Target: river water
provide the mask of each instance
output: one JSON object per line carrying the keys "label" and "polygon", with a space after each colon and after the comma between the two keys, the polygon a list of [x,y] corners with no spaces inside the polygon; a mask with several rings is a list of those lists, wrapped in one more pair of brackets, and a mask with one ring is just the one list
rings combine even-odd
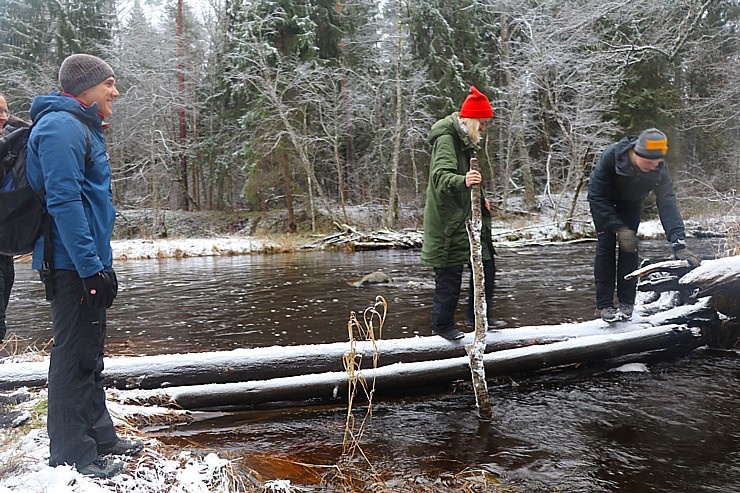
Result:
{"label": "river water", "polygon": [[[740,359],[737,354],[696,351],[678,360],[652,365],[644,372],[608,372],[585,378],[562,375],[496,383],[489,388],[494,410],[494,422],[484,426],[475,419],[475,401],[470,389],[457,389],[434,396],[375,397],[372,417],[366,424],[360,445],[374,468],[387,482],[385,491],[402,491],[401,481],[413,477],[419,491],[444,491],[445,478],[472,470],[487,471],[514,492],[740,492]],[[350,312],[361,312],[382,295],[389,304],[383,338],[427,335],[433,287],[433,272],[419,264],[418,251],[382,251],[353,253],[307,252],[291,254],[126,261],[115,264],[122,287],[109,316],[109,355],[139,355],[344,341]],[[297,467],[296,463],[333,465],[341,455],[346,415],[343,406],[319,405],[272,410],[251,410],[204,418],[186,426],[150,430],[150,434],[165,442],[221,452],[270,477],[290,479],[295,485],[316,483],[316,468]],[[572,245],[499,249],[497,287],[494,304],[497,316],[518,326],[593,319],[592,243]],[[50,322],[41,284],[27,265],[19,265],[8,314],[9,330],[40,343],[51,338]],[[357,287],[349,283],[374,270],[382,270],[394,278],[391,284]],[[658,260],[671,252],[666,242],[646,241],[640,243],[643,256]],[[692,249],[710,259],[718,249],[715,241],[692,242]],[[364,411],[360,405],[354,410],[360,419]]]}

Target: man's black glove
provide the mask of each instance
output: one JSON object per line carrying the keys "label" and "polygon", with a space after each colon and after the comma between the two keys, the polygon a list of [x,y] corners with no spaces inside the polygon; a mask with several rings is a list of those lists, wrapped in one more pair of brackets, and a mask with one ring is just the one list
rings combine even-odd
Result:
{"label": "man's black glove", "polygon": [[111,280],[112,285],[114,294],[113,297],[117,297],[118,291],[119,286],[116,273],[114,269],[112,268],[107,272]]}
{"label": "man's black glove", "polygon": [[90,307],[95,309],[106,308],[110,307],[116,295],[111,277],[108,272],[102,271],[90,277],[82,278],[83,287],[85,291],[85,298]]}
{"label": "man's black glove", "polygon": [[617,229],[616,234],[620,249],[628,253],[637,253],[637,239],[636,232],[624,226]]}
{"label": "man's black glove", "polygon": [[686,260],[689,264],[691,268],[697,268],[701,263],[701,259],[687,248],[684,246],[678,249],[674,249],[675,257],[679,260]]}

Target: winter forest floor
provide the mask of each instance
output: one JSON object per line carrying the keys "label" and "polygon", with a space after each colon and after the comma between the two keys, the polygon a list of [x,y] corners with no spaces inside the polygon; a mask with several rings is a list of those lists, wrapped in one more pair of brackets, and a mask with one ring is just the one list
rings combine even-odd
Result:
{"label": "winter forest floor", "polygon": [[[96,480],[80,476],[73,467],[48,468],[48,439],[45,428],[46,406],[45,389],[23,390],[0,395],[0,493],[73,492],[282,492],[309,491],[279,480],[262,481],[257,472],[238,470],[228,459],[211,454],[202,458],[145,438],[146,448],[139,457],[127,459],[124,473],[110,480]],[[298,232],[286,234],[287,215],[282,211],[268,212],[191,212],[136,210],[119,210],[113,244],[115,259],[268,253],[297,251],[306,248],[322,248],[322,239],[339,231],[342,223],[362,232],[383,229],[383,210],[375,206],[348,207],[346,218],[343,213],[320,217],[316,233],[311,231],[311,218],[300,214]],[[551,201],[541,201],[547,205],[537,214],[524,213],[494,214],[494,241],[498,244],[544,244],[561,241],[577,241],[595,236],[586,204],[579,203],[570,233],[563,228],[565,214],[556,212],[559,206]],[[737,248],[739,217],[737,203],[713,205],[707,202],[699,207],[682,208],[689,238],[696,236],[727,235],[729,247]],[[157,422],[173,422],[186,418],[170,411],[122,406],[111,400],[110,408],[122,436],[139,436],[138,428]],[[320,491],[388,491],[373,481],[372,472],[357,470],[351,460],[330,472],[335,484]],[[451,478],[452,483],[444,485],[422,485],[409,491],[472,491],[510,492],[506,487],[494,484],[470,471],[466,477]],[[661,238],[663,233],[658,219],[649,217],[649,209],[638,234],[645,238]],[[420,236],[422,217],[420,211],[402,217],[398,231],[405,230]],[[10,340],[0,347],[0,364],[5,363],[8,355],[22,351],[22,343]],[[46,357],[43,351],[34,350],[23,355],[32,360]],[[363,484],[370,489],[356,490],[351,485],[352,480]]]}

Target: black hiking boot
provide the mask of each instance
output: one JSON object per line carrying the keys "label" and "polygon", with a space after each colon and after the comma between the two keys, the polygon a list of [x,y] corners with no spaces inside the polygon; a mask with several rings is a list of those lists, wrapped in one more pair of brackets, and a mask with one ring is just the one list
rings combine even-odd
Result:
{"label": "black hiking boot", "polygon": [[504,328],[508,326],[508,323],[504,320],[492,318],[488,318],[488,330],[495,330]]}
{"label": "black hiking boot", "polygon": [[144,448],[144,443],[140,440],[135,440],[119,439],[114,445],[105,449],[99,451],[100,455],[121,455],[134,456]]}
{"label": "black hiking boot", "polygon": [[90,464],[82,467],[77,467],[78,472],[82,475],[97,478],[110,478],[122,472],[125,464],[119,460],[103,457],[99,457]]}
{"label": "black hiking boot", "polygon": [[[504,320],[492,318],[488,318],[488,330],[495,330],[504,328],[508,326],[508,323]],[[475,322],[468,321],[465,323],[465,327],[471,329],[475,330]]]}
{"label": "black hiking boot", "polygon": [[442,328],[434,327],[432,329],[432,333],[440,336],[450,341],[458,340],[464,338],[464,333],[452,326]]}
{"label": "black hiking boot", "polygon": [[615,308],[610,306],[611,307],[600,308],[602,309],[596,308],[596,316],[609,323],[611,323],[620,320],[621,318],[619,314]]}
{"label": "black hiking boot", "polygon": [[620,303],[618,311],[618,314],[622,320],[627,320],[631,319],[634,309],[634,305],[627,303]]}

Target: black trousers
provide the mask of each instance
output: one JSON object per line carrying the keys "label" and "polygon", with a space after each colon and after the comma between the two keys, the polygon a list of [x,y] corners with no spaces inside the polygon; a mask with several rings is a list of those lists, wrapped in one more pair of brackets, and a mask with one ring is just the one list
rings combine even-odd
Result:
{"label": "black trousers", "polygon": [[[637,279],[625,280],[625,276],[637,269],[639,262],[639,252],[631,253],[625,252],[617,247],[616,231],[610,229],[597,232],[597,242],[594,269],[594,274],[596,289],[596,305],[599,309],[613,306],[615,285],[619,303],[634,304],[636,295]],[[626,226],[636,232],[639,226],[642,212],[642,203],[629,207],[622,207],[617,209],[618,216]]]}
{"label": "black trousers", "polygon": [[[442,329],[454,326],[454,313],[458,305],[461,289],[462,277],[464,266],[460,265],[455,267],[435,268],[435,291],[433,301],[431,324],[432,328]],[[489,313],[491,312],[495,283],[495,259],[484,261],[485,296]],[[469,286],[469,296],[466,311],[467,323],[474,323],[474,293],[473,280],[471,275]]]}
{"label": "black trousers", "polygon": [[6,312],[10,297],[11,292],[14,282],[14,259],[12,256],[0,255],[0,343],[4,340],[7,331],[6,324]]}
{"label": "black trousers", "polygon": [[106,309],[91,309],[85,301],[81,279],[75,271],[57,270],[54,274],[54,298],[51,303],[54,343],[52,347],[48,379],[48,414],[47,427],[50,440],[50,465],[74,464],[82,468],[97,459],[99,452],[114,445],[119,440],[106,406],[102,372],[104,367],[103,360],[106,331]]}

